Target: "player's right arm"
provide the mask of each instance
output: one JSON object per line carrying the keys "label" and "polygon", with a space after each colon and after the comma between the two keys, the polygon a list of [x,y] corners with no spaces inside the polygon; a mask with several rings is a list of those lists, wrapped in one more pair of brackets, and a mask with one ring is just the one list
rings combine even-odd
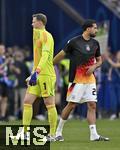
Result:
{"label": "player's right arm", "polygon": [[53,61],[53,65],[55,65],[61,61],[65,56],[66,55],[65,51],[61,50],[54,58]]}
{"label": "player's right arm", "polygon": [[63,50],[62,50],[54,57],[53,61],[53,65],[56,65],[58,63],[67,55],[69,56],[70,53],[71,55],[72,48],[71,44],[71,40],[69,40],[65,46]]}

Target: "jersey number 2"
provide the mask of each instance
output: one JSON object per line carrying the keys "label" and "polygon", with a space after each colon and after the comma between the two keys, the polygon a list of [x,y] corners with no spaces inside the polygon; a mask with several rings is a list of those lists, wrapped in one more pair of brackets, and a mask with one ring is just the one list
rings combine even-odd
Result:
{"label": "jersey number 2", "polygon": [[93,88],[92,91],[92,95],[96,95],[96,88]]}

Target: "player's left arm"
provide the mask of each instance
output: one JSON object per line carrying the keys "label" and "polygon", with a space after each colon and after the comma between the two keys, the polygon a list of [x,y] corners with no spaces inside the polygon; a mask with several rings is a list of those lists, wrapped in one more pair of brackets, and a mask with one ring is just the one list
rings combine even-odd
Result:
{"label": "player's left arm", "polygon": [[36,69],[36,72],[39,74],[41,71],[42,70],[45,68],[45,65],[47,61],[49,56],[49,52],[48,51],[44,51],[43,53],[42,51],[42,57]]}
{"label": "player's left arm", "polygon": [[102,65],[102,58],[100,52],[100,47],[98,42],[97,44],[97,49],[95,55],[96,63],[94,65],[90,66],[87,72],[86,73],[87,75],[91,75],[96,69]]}
{"label": "player's left arm", "polygon": [[102,57],[100,56],[98,57],[96,57],[96,63],[94,64],[95,68],[95,69],[101,66],[102,64]]}
{"label": "player's left arm", "polygon": [[41,70],[43,70],[45,67],[45,65],[48,59],[50,51],[51,46],[53,42],[53,40],[51,36],[47,35],[46,38],[47,39],[43,42],[42,47],[42,56],[40,60],[36,69],[37,73],[39,74]]}
{"label": "player's left arm", "polygon": [[87,72],[85,73],[88,75],[92,74],[97,68],[101,66],[102,62],[102,60],[101,56],[97,57],[96,58],[96,63],[94,65],[90,66]]}
{"label": "player's left arm", "polygon": [[95,68],[95,69],[101,66],[102,64],[102,59],[100,50],[100,46],[98,42],[97,43],[97,47],[95,55],[96,63],[94,64]]}
{"label": "player's left arm", "polygon": [[43,41],[42,46],[42,56],[39,62],[37,67],[34,72],[31,76],[29,83],[29,85],[36,85],[37,81],[37,77],[39,73],[40,75],[41,70],[45,68],[45,65],[48,59],[51,45],[53,41],[53,39],[51,37],[47,36],[45,41]]}

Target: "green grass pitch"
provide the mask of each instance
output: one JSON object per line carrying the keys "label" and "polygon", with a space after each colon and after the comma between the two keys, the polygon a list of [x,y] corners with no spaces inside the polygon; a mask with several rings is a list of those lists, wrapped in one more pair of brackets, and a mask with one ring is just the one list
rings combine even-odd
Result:
{"label": "green grass pitch", "polygon": [[[88,125],[86,121],[74,120],[69,120],[65,125],[64,129],[63,134],[65,141],[63,142],[57,142],[51,143],[51,150],[120,150],[120,120],[118,120],[110,121],[106,119],[104,120],[97,120],[97,127],[98,131],[101,135],[106,136],[110,138],[110,141],[108,142],[103,142],[105,141],[99,142],[90,142],[89,139],[89,132]],[[34,120],[33,119],[32,124],[36,125],[37,124],[45,124],[48,122],[42,122]],[[4,124],[21,124],[21,121],[15,121],[13,122],[4,122]],[[1,122],[0,124],[2,124]]]}

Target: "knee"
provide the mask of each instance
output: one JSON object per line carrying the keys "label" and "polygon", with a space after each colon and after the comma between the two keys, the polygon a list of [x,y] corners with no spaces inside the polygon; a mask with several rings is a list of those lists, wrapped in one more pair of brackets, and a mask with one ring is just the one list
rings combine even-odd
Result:
{"label": "knee", "polygon": [[23,103],[26,104],[28,104],[32,105],[37,98],[37,96],[32,94],[26,93]]}
{"label": "knee", "polygon": [[88,104],[87,105],[89,110],[96,110],[96,103],[94,102],[88,102]]}
{"label": "knee", "polygon": [[46,107],[53,105],[55,105],[55,97],[53,96],[54,97],[50,97],[44,98],[44,103]]}
{"label": "knee", "polygon": [[24,104],[31,104],[30,100],[29,99],[25,97],[24,100]]}
{"label": "knee", "polygon": [[48,101],[44,100],[44,103],[46,107],[52,104]]}

